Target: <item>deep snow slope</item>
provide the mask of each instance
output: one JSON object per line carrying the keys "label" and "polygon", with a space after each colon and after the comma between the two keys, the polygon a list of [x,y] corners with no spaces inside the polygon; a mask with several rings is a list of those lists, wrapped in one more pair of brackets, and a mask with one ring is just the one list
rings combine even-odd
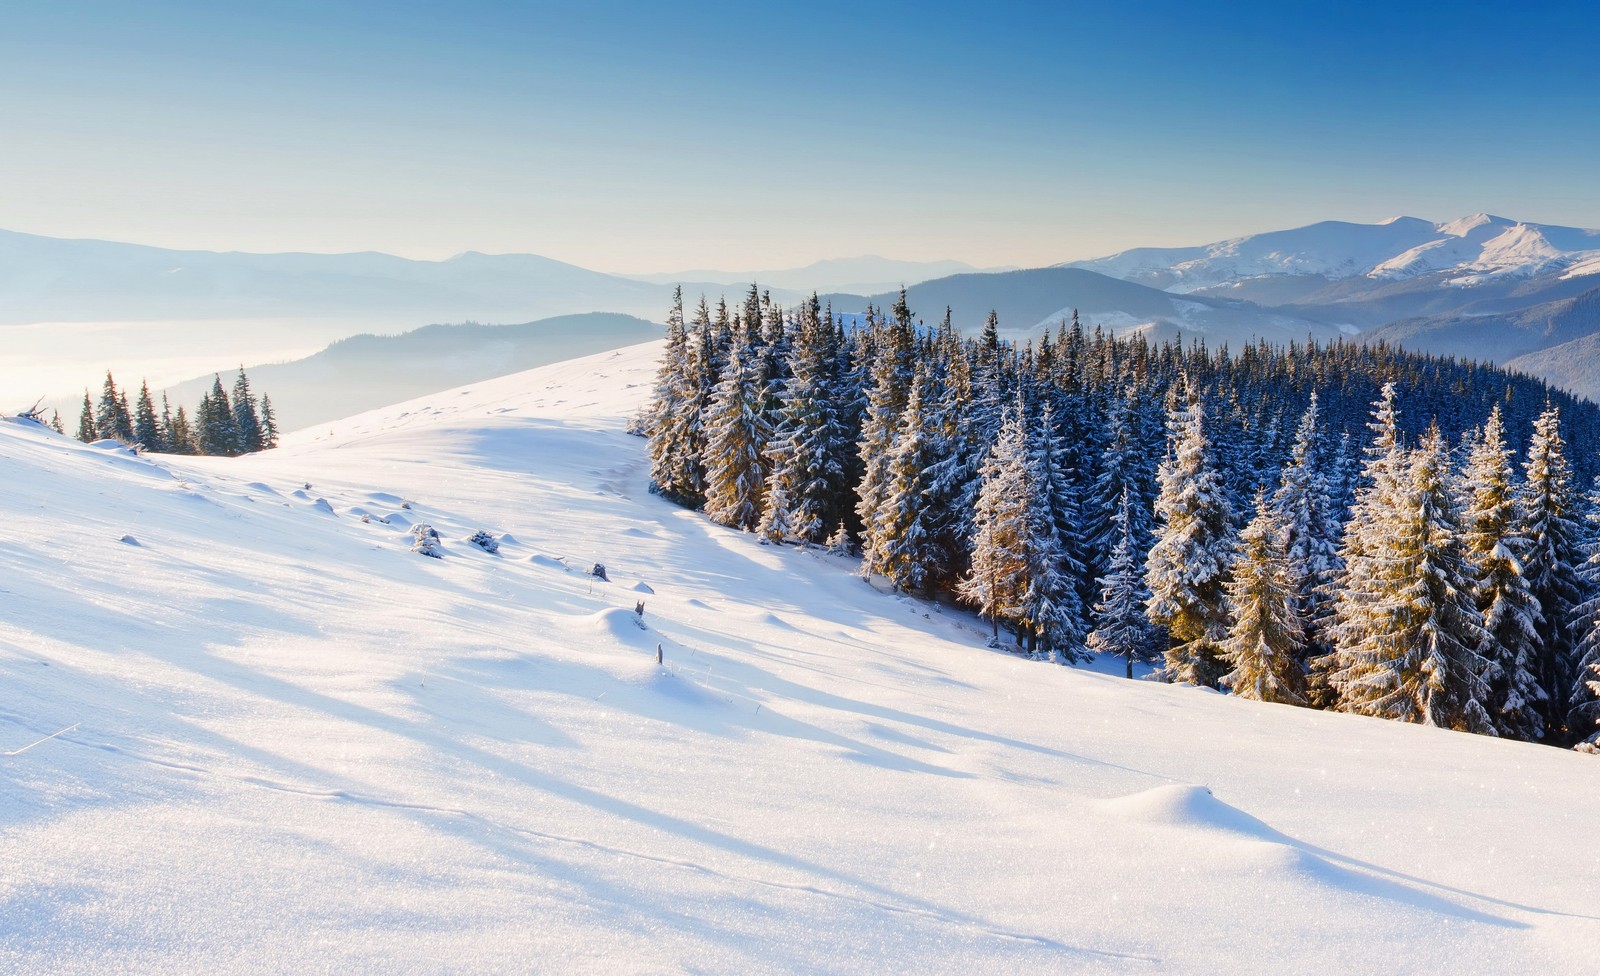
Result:
{"label": "deep snow slope", "polygon": [[[983,648],[983,628],[966,615],[876,592],[836,558],[766,547],[648,495],[642,443],[621,429],[648,389],[658,347],[649,345],[494,380],[304,432],[279,451],[244,460],[138,459],[0,421],[0,753],[0,808],[0,972],[170,972],[1488,973],[1591,971],[1600,948],[1599,762],[1565,751],[1283,707],[1023,660]],[[409,524],[436,527],[444,559],[411,553]],[[506,538],[494,556],[463,541],[479,527]],[[604,561],[610,583],[583,573]]]}

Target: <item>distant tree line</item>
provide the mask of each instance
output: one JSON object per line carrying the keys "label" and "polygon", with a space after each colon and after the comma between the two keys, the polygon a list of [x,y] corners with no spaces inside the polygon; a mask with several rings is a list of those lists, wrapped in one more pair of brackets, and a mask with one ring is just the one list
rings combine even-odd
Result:
{"label": "distant tree line", "polygon": [[1227,349],[1110,335],[1072,320],[1020,347],[1000,339],[994,312],[974,339],[957,334],[949,312],[931,329],[915,319],[902,295],[892,308],[841,318],[813,298],[786,311],[753,286],[740,306],[700,304],[688,318],[677,295],[652,402],[645,414],[654,492],[772,542],[860,549],[863,573],[917,595],[949,594],[973,607],[1033,656],[1069,663],[1097,652],[1159,663],[1165,679],[1223,688],[1242,696],[1557,744],[1596,743],[1600,716],[1600,563],[1596,498],[1578,489],[1596,477],[1596,453],[1566,449],[1600,436],[1600,409],[1531,378],[1478,363],[1350,342]]}
{"label": "distant tree line", "polygon": [[[142,383],[136,402],[131,408],[126,390],[119,390],[109,370],[97,404],[86,389],[76,435],[83,442],[113,439],[148,452],[189,455],[235,456],[277,447],[279,432],[269,396],[254,396],[246,372],[241,366],[230,395],[216,375],[211,390],[204,395],[191,416],[181,404],[174,410],[163,392],[159,414],[146,384]],[[58,432],[62,430],[58,416],[51,423]]]}

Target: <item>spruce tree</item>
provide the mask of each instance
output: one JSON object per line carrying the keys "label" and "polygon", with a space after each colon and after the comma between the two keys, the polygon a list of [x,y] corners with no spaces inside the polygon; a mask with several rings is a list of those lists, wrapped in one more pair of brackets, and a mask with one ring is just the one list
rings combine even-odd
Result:
{"label": "spruce tree", "polygon": [[863,528],[863,551],[871,550],[871,541],[866,537],[888,490],[888,465],[890,453],[909,394],[913,375],[913,337],[907,313],[881,329],[874,343],[874,359],[871,370],[871,380],[858,448],[863,474],[856,491],[857,499],[856,511]]}
{"label": "spruce tree", "polygon": [[1101,596],[1094,608],[1094,628],[1085,644],[1092,653],[1124,657],[1126,664],[1126,677],[1133,678],[1133,663],[1151,660],[1155,650],[1155,636],[1144,609],[1149,598],[1131,516],[1131,490],[1125,486],[1115,521],[1117,532],[1107,572],[1100,580]]}
{"label": "spruce tree", "polygon": [[127,444],[134,443],[132,419],[125,405],[125,398],[119,393],[112,375],[108,370],[99,403],[94,416],[96,429],[99,439],[115,439]]}
{"label": "spruce tree", "polygon": [[766,437],[760,410],[761,391],[757,364],[745,346],[736,344],[731,349],[729,362],[708,406],[706,421],[707,425],[705,514],[714,522],[746,530],[755,530],[761,519],[766,475],[761,447]]}
{"label": "spruce tree", "polygon": [[[1327,686],[1334,698],[1342,687],[1356,685],[1376,653],[1373,646],[1382,604],[1403,581],[1394,578],[1401,559],[1395,550],[1397,531],[1394,522],[1400,517],[1409,483],[1407,457],[1399,435],[1398,391],[1393,381],[1384,385],[1379,398],[1372,406],[1372,419],[1368,426],[1373,436],[1365,455],[1339,552],[1340,569],[1334,592],[1333,618],[1326,629],[1333,651],[1313,661],[1312,687]],[[1324,704],[1344,706],[1342,702],[1329,701]]]}
{"label": "spruce tree", "polygon": [[974,534],[968,575],[958,587],[958,594],[990,620],[994,629],[994,646],[998,646],[1000,618],[1012,619],[1021,603],[1028,570],[1025,543],[1030,488],[1028,466],[1027,441],[1020,408],[1011,407],[1004,410],[997,440],[980,469],[981,484],[974,516]]}
{"label": "spruce tree", "polygon": [[1543,622],[1536,625],[1538,654],[1536,674],[1540,688],[1557,691],[1544,704],[1544,724],[1547,731],[1560,729],[1566,718],[1558,690],[1572,687],[1577,671],[1572,655],[1572,629],[1576,608],[1582,600],[1582,585],[1579,573],[1583,558],[1583,538],[1578,518],[1578,500],[1559,424],[1559,409],[1548,405],[1535,424],[1524,467],[1524,479],[1518,497],[1519,530],[1529,541],[1523,568],[1529,587],[1543,614]]}
{"label": "spruce tree", "polygon": [[895,589],[919,593],[930,582],[939,559],[936,536],[925,496],[932,483],[932,467],[938,454],[925,405],[930,392],[930,381],[925,366],[919,365],[887,459],[882,499],[865,526],[862,549],[864,559],[861,572],[864,576],[876,573],[886,576]]}
{"label": "spruce tree", "polygon": [[276,417],[269,396],[262,394],[260,408],[260,419],[262,443],[262,449],[272,449],[278,447],[279,435]]}
{"label": "spruce tree", "polygon": [[1341,710],[1464,731],[1494,734],[1493,722],[1481,704],[1489,692],[1483,677],[1490,665],[1476,651],[1485,642],[1479,616],[1470,596],[1471,582],[1462,554],[1459,517],[1451,488],[1448,453],[1437,427],[1431,430],[1407,466],[1406,478],[1390,501],[1390,510],[1373,514],[1391,532],[1387,561],[1375,589],[1376,600],[1365,607],[1367,619],[1359,645],[1339,645],[1340,668],[1329,676],[1341,696]]}
{"label": "spruce tree", "polygon": [[1205,406],[1198,393],[1186,382],[1185,395],[1169,414],[1170,448],[1158,472],[1159,492],[1155,505],[1158,522],[1156,541],[1146,560],[1146,584],[1152,595],[1146,607],[1151,622],[1167,631],[1171,643],[1165,659],[1170,680],[1214,687],[1227,669],[1219,655],[1218,645],[1227,632],[1225,585],[1232,556],[1231,505],[1215,463],[1205,425]]}
{"label": "spruce tree", "polygon": [[1535,742],[1544,736],[1543,720],[1548,694],[1538,683],[1539,630],[1544,617],[1522,571],[1528,541],[1519,531],[1512,481],[1512,450],[1505,444],[1503,424],[1498,404],[1493,409],[1481,436],[1473,444],[1463,476],[1464,516],[1463,551],[1470,574],[1475,603],[1483,619],[1485,641],[1479,652],[1490,664],[1485,677],[1490,689],[1484,704],[1501,735]]}
{"label": "spruce tree", "polygon": [[815,544],[848,509],[844,460],[851,447],[851,438],[840,417],[837,371],[839,356],[833,325],[823,319],[816,295],[802,306],[790,356],[790,375],[783,392],[783,403],[769,448],[770,471],[767,492],[767,508],[761,531],[770,538],[780,534]]}
{"label": "spruce tree", "polygon": [[175,413],[168,437],[170,448],[173,453],[183,455],[192,455],[198,453],[195,434],[187,415],[186,409],[180,404]]}
{"label": "spruce tree", "polygon": [[142,382],[134,413],[133,440],[145,451],[160,453],[167,450],[147,383]]}
{"label": "spruce tree", "polygon": [[1086,570],[1078,554],[1081,548],[1078,533],[1083,520],[1068,455],[1056,428],[1055,413],[1048,402],[1043,404],[1030,441],[1030,462],[1034,476],[1029,516],[1031,534],[1034,539],[1032,585],[1024,601],[1024,615],[1036,621],[1035,629],[1044,642],[1046,650],[1069,663],[1080,660],[1087,627],[1079,587]]}
{"label": "spruce tree", "polygon": [[1232,670],[1220,680],[1236,694],[1248,699],[1297,705],[1307,705],[1307,686],[1302,664],[1305,646],[1305,623],[1297,586],[1297,572],[1289,548],[1291,528],[1282,510],[1258,491],[1255,501],[1256,514],[1240,535],[1241,550],[1231,569],[1227,592],[1233,624],[1219,651]]}
{"label": "spruce tree", "polygon": [[1600,753],[1600,530],[1600,477],[1596,477],[1588,501],[1588,556],[1580,570],[1586,597],[1574,611],[1573,632],[1576,640],[1572,658],[1576,661],[1575,676],[1569,688],[1557,689],[1557,694],[1565,698],[1565,727],[1571,740],[1576,740],[1581,751]]}
{"label": "spruce tree", "polygon": [[251,391],[247,375],[241,364],[233,388],[231,404],[235,444],[235,452],[240,453],[255,453],[263,448],[263,439],[260,420],[255,399]]}
{"label": "spruce tree", "polygon": [[1297,429],[1288,462],[1280,473],[1278,487],[1270,502],[1281,513],[1287,552],[1296,600],[1307,626],[1307,643],[1312,644],[1315,630],[1331,613],[1331,587],[1339,567],[1338,546],[1341,529],[1323,470],[1326,459],[1322,443],[1321,419],[1318,396],[1314,393]]}
{"label": "spruce tree", "polygon": [[86,389],[84,397],[76,438],[85,443],[90,443],[98,439],[98,432],[93,408],[89,394]]}
{"label": "spruce tree", "polygon": [[651,467],[651,490],[679,503],[694,506],[702,501],[703,482],[699,472],[694,434],[701,421],[697,400],[698,391],[690,358],[689,338],[683,316],[682,291],[680,287],[674,290],[673,304],[668,316],[665,348],[657,376],[647,429]]}

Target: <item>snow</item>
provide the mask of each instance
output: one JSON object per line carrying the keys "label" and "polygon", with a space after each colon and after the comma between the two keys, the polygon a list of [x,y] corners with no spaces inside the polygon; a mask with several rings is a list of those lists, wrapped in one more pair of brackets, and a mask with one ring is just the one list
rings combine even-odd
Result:
{"label": "snow", "polygon": [[[281,450],[245,459],[144,458],[84,446],[22,422],[0,422],[0,511],[8,528],[0,586],[0,752],[0,796],[0,971],[12,973],[209,972],[1291,972],[1479,973],[1590,970],[1600,945],[1600,859],[1591,856],[1600,762],[1556,749],[1273,705],[1118,677],[1120,660],[1066,669],[984,649],[988,626],[964,613],[874,591],[839,557],[768,546],[648,495],[643,442],[622,432],[652,383],[657,343],[461,388],[292,435]],[[438,530],[442,559],[410,552],[412,524]],[[481,528],[501,539],[499,557],[463,541]],[[610,583],[584,572],[604,561]]]}

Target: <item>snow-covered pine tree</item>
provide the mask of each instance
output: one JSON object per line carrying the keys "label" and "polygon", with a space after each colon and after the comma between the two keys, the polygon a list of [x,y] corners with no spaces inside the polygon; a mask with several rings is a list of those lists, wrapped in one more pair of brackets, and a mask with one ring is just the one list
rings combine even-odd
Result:
{"label": "snow-covered pine tree", "polygon": [[761,389],[757,370],[759,365],[744,346],[736,344],[731,349],[729,362],[708,407],[706,420],[707,428],[705,513],[712,522],[747,530],[756,529],[761,519],[766,475],[761,447],[767,438],[760,412]]}
{"label": "snow-covered pine tree", "polygon": [[260,419],[255,398],[251,390],[246,372],[241,364],[233,388],[231,401],[236,450],[240,453],[252,453],[260,451],[263,445]]}
{"label": "snow-covered pine tree", "polygon": [[76,438],[85,443],[90,443],[98,439],[98,432],[92,404],[89,392],[86,389],[84,397]]}
{"label": "snow-covered pine tree", "polygon": [[1565,691],[1565,725],[1570,739],[1577,741],[1580,751],[1600,753],[1600,477],[1596,477],[1587,501],[1587,558],[1580,570],[1586,598],[1574,609],[1573,635],[1576,639],[1573,654],[1576,675],[1570,688],[1557,690],[1558,695]]}
{"label": "snow-covered pine tree", "polygon": [[127,444],[135,443],[131,416],[125,405],[125,398],[119,393],[112,375],[108,370],[101,397],[95,413],[95,425],[99,439],[115,439]]}
{"label": "snow-covered pine tree", "polygon": [[1572,655],[1575,609],[1584,599],[1579,571],[1583,562],[1584,540],[1579,520],[1578,499],[1560,430],[1559,410],[1548,404],[1535,423],[1524,467],[1524,480],[1518,495],[1519,532],[1529,541],[1523,568],[1531,592],[1541,608],[1544,620],[1537,626],[1539,655],[1536,673],[1540,687],[1554,692],[1543,706],[1546,733],[1561,729],[1566,717],[1559,690],[1573,687],[1577,670]]}
{"label": "snow-covered pine tree", "polygon": [[157,453],[165,452],[166,449],[147,382],[142,382],[135,409],[133,430],[134,440],[144,450]]}
{"label": "snow-covered pine tree", "polygon": [[278,447],[279,435],[276,417],[268,395],[262,394],[260,405],[260,420],[263,449],[272,449]]}
{"label": "snow-covered pine tree", "polygon": [[1079,587],[1085,571],[1078,554],[1081,511],[1066,452],[1057,430],[1055,413],[1048,400],[1044,400],[1030,440],[1030,458],[1034,482],[1029,514],[1033,567],[1030,591],[1025,595],[1023,615],[1033,621],[1046,650],[1069,664],[1084,659],[1083,644],[1087,629]]}
{"label": "snow-covered pine tree", "polygon": [[1450,480],[1448,449],[1436,425],[1432,428],[1408,463],[1407,476],[1380,522],[1392,533],[1375,601],[1365,607],[1367,621],[1359,646],[1340,645],[1338,654],[1343,667],[1328,676],[1341,695],[1341,710],[1462,731],[1494,734],[1494,724],[1481,703],[1489,692],[1483,677],[1490,665],[1476,650],[1485,642],[1480,618],[1470,596],[1471,582],[1462,555],[1459,518]]}
{"label": "snow-covered pine tree", "polygon": [[1543,738],[1547,693],[1538,683],[1538,632],[1544,618],[1522,570],[1527,541],[1519,532],[1512,478],[1512,450],[1506,445],[1500,409],[1496,403],[1480,436],[1474,441],[1461,482],[1463,501],[1463,553],[1470,573],[1475,603],[1483,618],[1485,641],[1479,652],[1490,663],[1486,678],[1489,689],[1485,705],[1500,735],[1533,742]]}
{"label": "snow-covered pine tree", "polygon": [[915,592],[923,591],[936,572],[940,556],[926,493],[932,483],[932,469],[938,448],[925,405],[932,388],[926,364],[919,362],[889,455],[882,499],[864,528],[862,576],[878,573],[887,577],[894,589]]}
{"label": "snow-covered pine tree", "polygon": [[821,542],[829,527],[846,512],[846,490],[843,460],[852,443],[839,417],[836,368],[839,360],[833,323],[824,321],[816,294],[802,305],[789,359],[791,373],[783,393],[783,403],[769,449],[770,474],[768,480],[766,512],[759,532],[777,542],[784,536],[812,543]]}
{"label": "snow-covered pine tree", "polygon": [[[1334,650],[1312,661],[1311,683],[1314,694],[1325,685],[1336,700],[1341,687],[1354,685],[1369,665],[1380,606],[1400,582],[1394,579],[1399,557],[1394,550],[1396,529],[1393,523],[1400,517],[1409,483],[1408,461],[1399,434],[1398,392],[1395,383],[1388,382],[1372,406],[1372,419],[1367,426],[1374,436],[1366,450],[1339,551],[1340,568],[1334,590],[1333,615],[1325,630]],[[1326,701],[1326,705],[1341,705],[1338,701]]]}
{"label": "snow-covered pine tree", "polygon": [[675,291],[667,322],[666,339],[647,422],[648,449],[651,465],[651,490],[681,504],[695,506],[703,502],[703,485],[694,435],[701,422],[697,399],[698,386],[693,376],[688,333],[683,314],[681,285]]}
{"label": "snow-covered pine tree", "polygon": [[1256,514],[1240,535],[1240,552],[1233,564],[1226,590],[1233,623],[1219,651],[1232,670],[1220,680],[1236,694],[1252,700],[1307,705],[1307,684],[1303,668],[1305,623],[1298,587],[1299,575],[1289,548],[1292,531],[1284,512],[1258,490],[1254,505]]}
{"label": "snow-covered pine tree", "polygon": [[930,419],[940,449],[930,474],[930,483],[925,496],[942,564],[936,569],[941,582],[950,583],[964,575],[966,557],[971,547],[972,521],[980,480],[978,470],[984,445],[972,421],[973,395],[971,368],[966,354],[954,333],[942,327],[936,344],[938,361],[945,364],[944,382],[934,403],[930,405]]}
{"label": "snow-covered pine tree", "polygon": [[1330,651],[1320,634],[1332,615],[1332,586],[1339,566],[1338,543],[1341,528],[1324,474],[1325,453],[1323,449],[1318,396],[1313,392],[1309,405],[1298,425],[1288,461],[1280,471],[1278,487],[1269,503],[1280,511],[1286,536],[1286,549],[1298,608],[1305,623],[1305,658],[1320,656]]}
{"label": "snow-covered pine tree", "polygon": [[191,455],[197,452],[194,430],[189,421],[185,407],[179,405],[174,415],[172,424],[166,436],[171,451],[176,454]]}
{"label": "snow-covered pine tree", "polygon": [[1155,652],[1155,634],[1146,616],[1145,606],[1149,598],[1131,516],[1131,490],[1125,487],[1115,521],[1117,533],[1112,549],[1107,573],[1100,579],[1101,597],[1094,607],[1094,630],[1088,635],[1086,646],[1093,653],[1124,657],[1126,664],[1126,677],[1133,678],[1133,663],[1150,660]]}
{"label": "snow-covered pine tree", "polygon": [[202,399],[197,415],[197,428],[195,436],[199,453],[214,456],[232,456],[238,454],[238,435],[234,413],[226,392],[221,384],[219,375],[215,375],[212,390]]}
{"label": "snow-covered pine tree", "polygon": [[957,594],[991,620],[994,630],[994,645],[998,646],[1000,618],[1012,619],[1021,600],[1028,570],[1025,542],[1029,498],[1031,494],[1026,437],[1021,409],[1012,406],[1003,411],[998,437],[980,469],[981,484],[974,516],[974,530],[969,575],[959,584]]}
{"label": "snow-covered pine tree", "polygon": [[913,376],[913,336],[908,315],[902,325],[900,316],[879,330],[874,342],[874,358],[858,450],[863,472],[862,478],[856,490],[857,499],[856,512],[863,526],[862,548],[865,555],[873,545],[867,535],[888,490],[888,464],[890,453],[908,397]]}
{"label": "snow-covered pine tree", "polygon": [[1232,560],[1231,505],[1213,457],[1205,425],[1205,406],[1196,388],[1185,378],[1185,390],[1169,416],[1170,451],[1158,470],[1159,493],[1154,506],[1158,520],[1156,540],[1146,560],[1146,585],[1152,594],[1146,608],[1150,621],[1168,632],[1171,645],[1166,655],[1168,677],[1175,681],[1215,687],[1227,668],[1219,657],[1218,644],[1226,636],[1228,624],[1224,593],[1228,567]]}
{"label": "snow-covered pine tree", "polygon": [[828,552],[838,556],[847,557],[856,555],[856,548],[845,521],[841,519],[833,533],[829,536],[824,545]]}

